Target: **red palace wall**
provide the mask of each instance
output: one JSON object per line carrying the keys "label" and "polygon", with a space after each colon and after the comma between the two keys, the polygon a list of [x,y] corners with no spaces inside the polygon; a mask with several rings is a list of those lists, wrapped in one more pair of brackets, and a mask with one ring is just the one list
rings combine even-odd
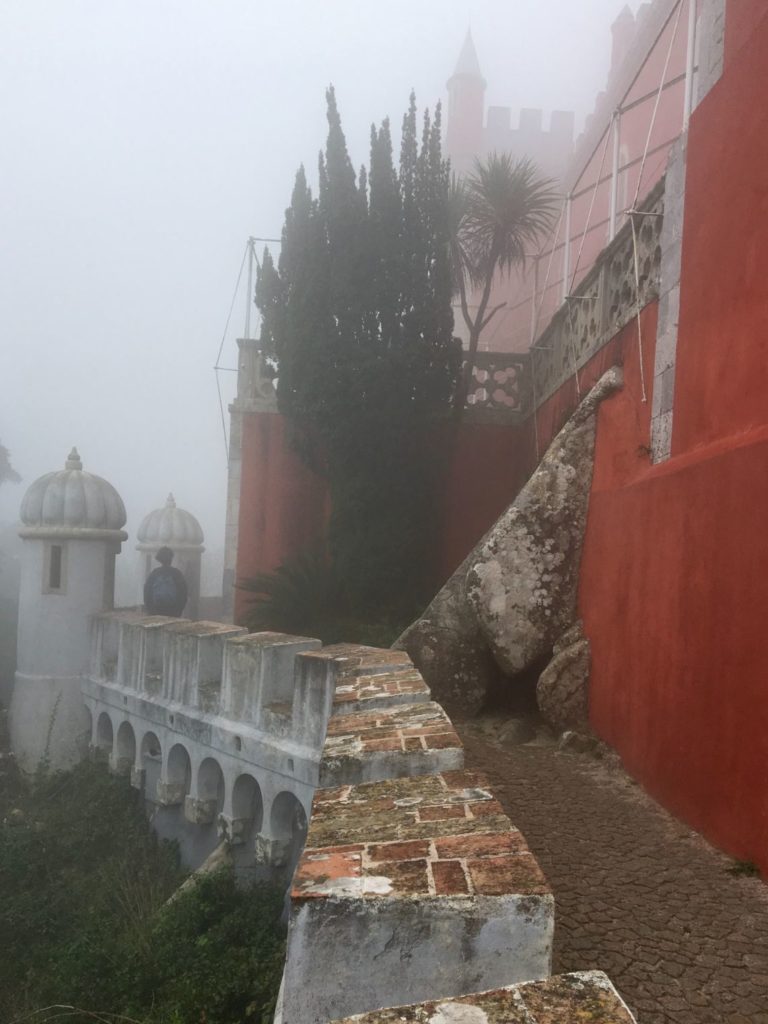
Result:
{"label": "red palace wall", "polygon": [[465,421],[458,427],[445,428],[448,436],[442,435],[441,442],[452,455],[445,473],[442,497],[439,502],[441,521],[437,578],[440,583],[448,579],[472,549],[514,499],[535,466],[531,423],[527,422],[514,426],[482,424]]}
{"label": "red palace wall", "polygon": [[[307,468],[292,447],[282,414],[254,411],[243,415],[241,500],[236,574],[239,581],[260,572],[269,572],[311,546],[314,539],[322,536],[330,513],[330,502],[325,481]],[[531,423],[509,426],[450,421],[436,435],[435,443],[438,453],[450,452],[438,497],[435,518],[439,520],[435,575],[435,587],[449,577],[477,542],[511,502],[535,466]],[[235,622],[242,622],[249,598],[247,592],[235,589]]]}
{"label": "red palace wall", "polygon": [[[591,717],[595,730],[620,752],[629,770],[661,802],[732,855],[755,862],[768,873],[768,789],[764,783],[768,753],[768,471],[768,290],[761,256],[768,236],[768,11],[764,2],[729,0],[726,23],[725,74],[693,115],[689,133],[672,459],[652,468],[638,446],[648,444],[648,409],[638,401],[636,345],[625,347],[627,388],[600,408],[595,471],[582,564],[579,605],[592,646]],[[647,379],[651,380],[651,351],[646,351]]]}
{"label": "red palace wall", "polygon": [[[324,481],[306,467],[292,448],[284,417],[278,413],[252,412],[243,414],[242,443],[242,471],[236,578],[242,580],[261,572],[271,572],[283,562],[310,546],[314,538],[319,537],[327,518],[328,505]],[[249,595],[236,587],[234,621],[240,623],[247,608]]]}

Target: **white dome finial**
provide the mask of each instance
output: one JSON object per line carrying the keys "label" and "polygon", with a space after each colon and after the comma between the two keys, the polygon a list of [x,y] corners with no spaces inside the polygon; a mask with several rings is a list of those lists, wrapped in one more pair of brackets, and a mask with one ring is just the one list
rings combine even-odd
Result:
{"label": "white dome finial", "polygon": [[83,466],[77,448],[73,446],[65,463],[65,470],[82,470]]}
{"label": "white dome finial", "polygon": [[172,491],[168,496],[166,502],[166,508],[176,508],[176,503]]}

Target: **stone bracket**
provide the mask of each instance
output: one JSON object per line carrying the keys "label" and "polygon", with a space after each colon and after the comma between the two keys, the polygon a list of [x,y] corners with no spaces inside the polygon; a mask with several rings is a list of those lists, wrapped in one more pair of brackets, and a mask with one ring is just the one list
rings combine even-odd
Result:
{"label": "stone bracket", "polygon": [[212,823],[216,820],[217,806],[217,802],[215,799],[203,800],[187,795],[184,801],[184,815],[187,821],[193,824],[203,825]]}
{"label": "stone bracket", "polygon": [[186,792],[185,784],[175,782],[159,781],[157,784],[157,802],[162,806],[168,807],[183,804],[185,800]]}
{"label": "stone bracket", "polygon": [[284,839],[273,839],[258,833],[255,840],[255,863],[269,865],[273,867],[284,867],[288,864],[292,841]]}

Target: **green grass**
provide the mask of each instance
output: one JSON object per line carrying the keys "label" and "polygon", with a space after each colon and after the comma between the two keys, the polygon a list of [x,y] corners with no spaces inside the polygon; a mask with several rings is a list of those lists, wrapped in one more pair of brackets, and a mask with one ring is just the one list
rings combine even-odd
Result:
{"label": "green grass", "polygon": [[39,1022],[66,1017],[77,1024],[94,1019],[90,1014],[41,1008],[61,1003],[104,1015],[121,1015],[146,1024],[232,1024],[267,1021],[272,1013],[282,968],[281,892],[268,886],[239,889],[230,870],[207,876],[168,905],[168,899],[184,878],[175,845],[158,842],[148,825],[139,796],[124,780],[111,776],[101,767],[85,763],[66,773],[42,773],[33,779],[20,778],[9,758],[0,763],[0,1020],[5,1024],[21,1019]]}

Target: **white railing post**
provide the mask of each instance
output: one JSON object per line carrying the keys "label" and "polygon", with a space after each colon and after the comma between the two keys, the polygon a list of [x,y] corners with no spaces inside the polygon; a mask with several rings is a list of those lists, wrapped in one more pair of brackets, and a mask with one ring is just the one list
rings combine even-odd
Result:
{"label": "white railing post", "polygon": [[536,339],[537,323],[537,302],[539,279],[539,256],[534,256],[534,283],[531,304],[530,331],[530,342],[532,346]]}
{"label": "white railing post", "polygon": [[572,203],[571,194],[566,195],[565,206],[565,229],[563,259],[562,301],[565,302],[570,290],[570,253],[571,231],[571,209]]}
{"label": "white railing post", "polygon": [[609,225],[609,242],[615,237],[617,228],[618,200],[618,188],[620,153],[621,108],[617,108],[612,115],[611,127],[613,138],[612,168],[610,198]]}
{"label": "white railing post", "polygon": [[695,60],[696,27],[697,5],[696,0],[688,0],[689,7],[688,14],[688,27],[685,78],[684,104],[682,130],[686,132],[692,110],[694,68]]}

